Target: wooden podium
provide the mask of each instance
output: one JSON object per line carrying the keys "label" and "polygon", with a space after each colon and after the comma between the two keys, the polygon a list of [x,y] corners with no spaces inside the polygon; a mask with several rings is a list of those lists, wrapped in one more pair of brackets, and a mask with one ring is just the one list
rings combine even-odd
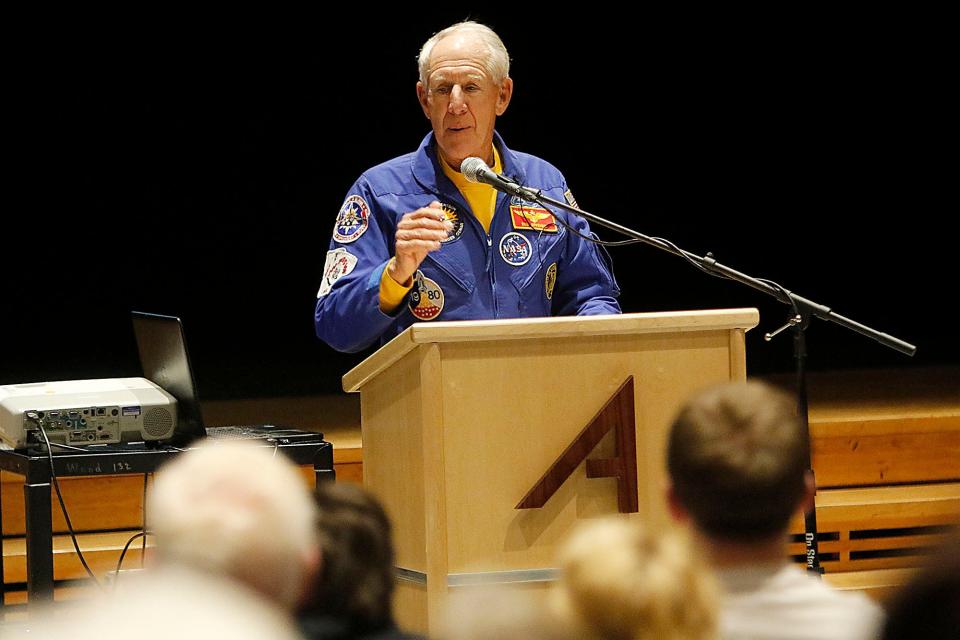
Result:
{"label": "wooden podium", "polygon": [[518,504],[569,449],[582,431],[632,375],[638,514],[655,525],[666,523],[664,453],[667,427],[682,400],[704,385],[745,378],[744,333],[758,323],[757,309],[728,310],[511,320],[422,323],[411,326],[343,377],[345,391],[360,392],[365,485],[382,499],[393,521],[398,570],[396,612],[399,625],[420,632],[436,631],[450,600],[478,585],[509,584],[522,589],[544,589],[555,576],[555,552],[577,521],[618,512],[618,479],[587,472],[593,458],[598,469],[619,453],[612,429],[539,508],[517,509]]}

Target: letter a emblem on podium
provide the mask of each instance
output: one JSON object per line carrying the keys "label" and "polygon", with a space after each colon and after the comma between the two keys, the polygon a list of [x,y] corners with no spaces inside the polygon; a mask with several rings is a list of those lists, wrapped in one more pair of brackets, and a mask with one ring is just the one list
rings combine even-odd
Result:
{"label": "letter a emblem on podium", "polygon": [[586,459],[586,474],[588,478],[600,478],[613,477],[617,479],[618,509],[621,513],[638,513],[638,491],[633,377],[631,375],[546,472],[515,508],[520,509],[541,508],[569,477],[577,466],[584,460],[606,434],[614,429],[616,444],[616,456],[609,459]]}

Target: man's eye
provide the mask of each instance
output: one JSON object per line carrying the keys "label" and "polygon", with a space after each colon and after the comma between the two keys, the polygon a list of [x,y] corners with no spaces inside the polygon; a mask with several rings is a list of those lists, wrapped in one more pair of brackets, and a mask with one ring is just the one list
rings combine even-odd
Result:
{"label": "man's eye", "polygon": [[450,87],[446,86],[442,86],[435,89],[434,88],[434,92],[441,95],[446,95],[450,93]]}
{"label": "man's eye", "polygon": [[463,89],[467,92],[476,92],[480,90],[480,88],[478,85],[470,84]]}

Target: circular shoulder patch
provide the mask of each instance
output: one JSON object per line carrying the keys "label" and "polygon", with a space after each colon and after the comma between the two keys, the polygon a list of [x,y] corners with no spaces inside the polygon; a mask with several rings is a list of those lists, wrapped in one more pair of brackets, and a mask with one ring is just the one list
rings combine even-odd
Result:
{"label": "circular shoulder patch", "polygon": [[545,292],[547,300],[551,300],[556,282],[557,274],[557,263],[553,262],[548,268],[545,275]]}
{"label": "circular shoulder patch", "polygon": [[345,201],[336,219],[333,237],[335,241],[342,243],[350,243],[355,241],[367,230],[369,221],[369,207],[363,198],[358,195],[351,195]]}
{"label": "circular shoulder patch", "polygon": [[441,206],[446,217],[446,219],[452,223],[453,227],[447,238],[441,241],[441,243],[448,243],[457,240],[462,236],[464,228],[464,220],[453,205],[443,204]]}
{"label": "circular shoulder patch", "polygon": [[414,285],[409,298],[408,306],[412,314],[420,320],[429,321],[439,316],[444,306],[444,293],[437,283],[426,277],[418,269],[414,279]]}
{"label": "circular shoulder patch", "polygon": [[514,232],[509,232],[502,237],[499,246],[500,253],[504,261],[513,266],[521,266],[525,264],[530,260],[532,253],[531,245],[528,239],[520,233]]}

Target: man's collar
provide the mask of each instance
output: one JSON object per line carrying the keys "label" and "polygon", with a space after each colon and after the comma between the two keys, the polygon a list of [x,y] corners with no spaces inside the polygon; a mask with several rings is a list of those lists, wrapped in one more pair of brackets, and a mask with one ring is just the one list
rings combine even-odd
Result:
{"label": "man's collar", "polygon": [[[465,176],[452,166],[438,153],[437,155],[439,162],[438,162],[443,172],[455,185],[462,192],[465,188],[469,189],[478,186],[482,187],[485,185],[473,185]],[[503,169],[502,160],[498,149],[494,145],[494,162],[490,168],[496,173],[502,173]]]}
{"label": "man's collar", "polygon": [[[432,131],[425,136],[412,160],[414,178],[427,190],[436,193],[440,193],[441,178],[448,180],[444,174],[438,156],[434,135]],[[504,174],[522,184],[526,177],[515,154],[508,149],[499,134],[495,131],[493,143],[497,148],[499,152]]]}

